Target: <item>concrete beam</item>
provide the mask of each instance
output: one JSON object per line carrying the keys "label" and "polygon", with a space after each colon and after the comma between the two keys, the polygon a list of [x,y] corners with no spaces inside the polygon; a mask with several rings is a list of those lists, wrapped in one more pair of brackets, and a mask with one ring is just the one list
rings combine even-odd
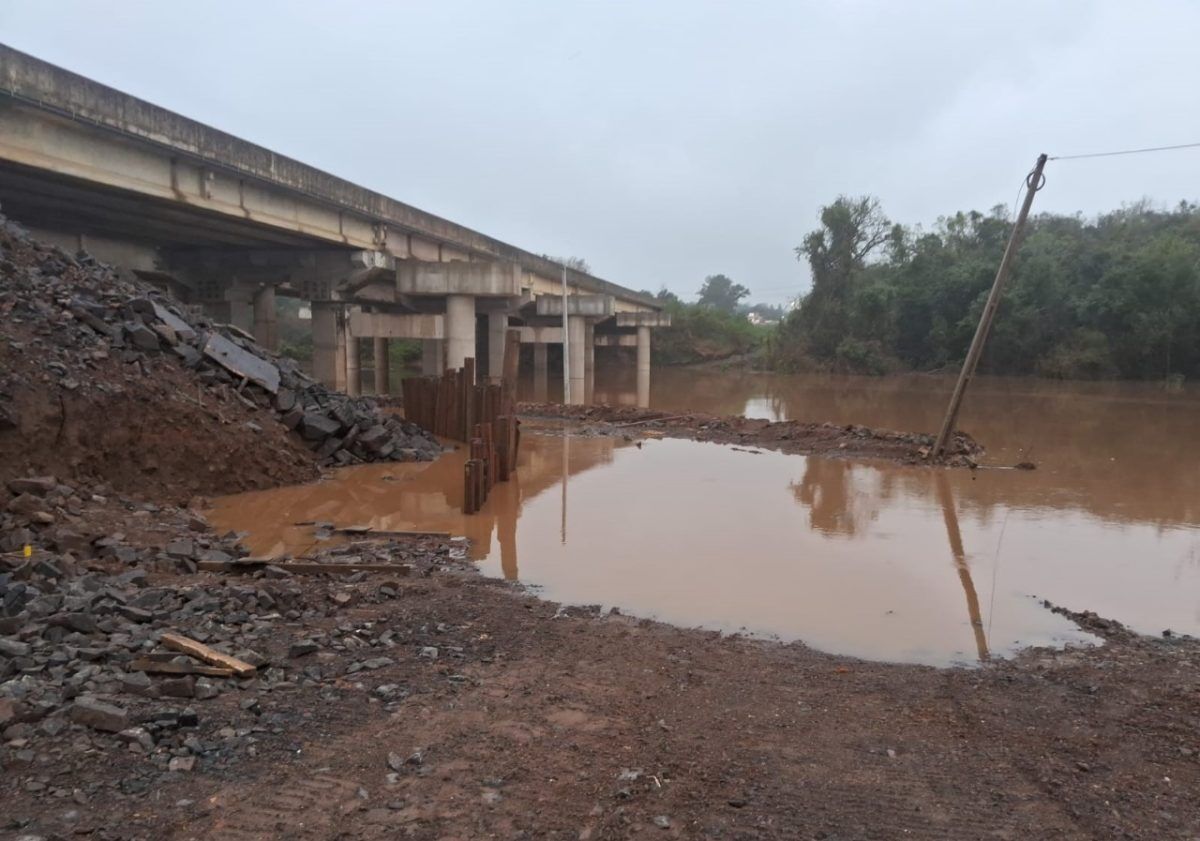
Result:
{"label": "concrete beam", "polygon": [[615,317],[617,327],[671,327],[671,317],[669,313],[661,312],[618,312]]}
{"label": "concrete beam", "polygon": [[596,334],[594,338],[594,345],[597,347],[635,347],[639,344],[636,334]]}
{"label": "concrete beam", "polygon": [[535,344],[562,344],[562,326],[551,327],[547,326],[523,326],[515,329],[520,329],[522,343]]}
{"label": "concrete beam", "polygon": [[514,263],[494,262],[464,262],[460,261],[443,263],[411,261],[398,261],[396,265],[396,288],[399,295],[462,295],[492,297],[517,297],[522,294],[520,266]]}
{"label": "concrete beam", "polygon": [[349,327],[351,334],[357,337],[425,339],[445,339],[445,316],[438,314],[405,314],[377,311],[367,312],[355,309],[349,312]]}
{"label": "concrete beam", "polygon": [[[569,294],[567,298],[568,316],[581,316],[593,318],[607,318],[615,314],[615,298],[610,295],[589,295]],[[551,295],[538,295],[536,299],[536,315],[545,317],[550,316],[562,316],[563,310],[562,296]]]}

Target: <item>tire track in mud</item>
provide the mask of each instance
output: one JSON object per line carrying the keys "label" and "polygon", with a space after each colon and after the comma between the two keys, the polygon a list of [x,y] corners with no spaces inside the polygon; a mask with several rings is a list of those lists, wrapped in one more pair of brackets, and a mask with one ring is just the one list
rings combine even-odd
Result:
{"label": "tire track in mud", "polygon": [[191,839],[219,838],[225,841],[261,841],[265,839],[327,839],[337,834],[336,826],[343,816],[357,809],[362,801],[358,798],[359,783],[323,773],[302,779],[281,781],[278,788],[263,797],[263,786],[240,790],[235,786],[220,793],[213,798],[213,815],[210,825],[183,831],[177,837]]}

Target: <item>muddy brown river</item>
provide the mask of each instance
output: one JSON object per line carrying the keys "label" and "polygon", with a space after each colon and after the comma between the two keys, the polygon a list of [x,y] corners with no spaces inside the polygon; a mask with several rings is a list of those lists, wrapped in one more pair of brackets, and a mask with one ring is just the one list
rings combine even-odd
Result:
{"label": "muddy brown river", "polygon": [[[246,542],[257,555],[301,554],[314,544],[312,528],[293,524],[315,520],[388,529],[438,529],[469,537],[482,572],[530,584],[553,600],[605,606],[682,625],[800,640],[822,650],[874,659],[944,665],[1005,656],[1029,645],[1089,644],[1092,638],[1041,606],[1040,599],[1118,619],[1141,631],[1200,633],[1200,453],[1193,444],[1200,425],[1200,391],[1139,384],[1078,384],[981,378],[975,382],[961,425],[988,448],[987,464],[1035,461],[1039,470],[939,470],[741,450],[721,445],[669,439],[633,443],[619,439],[527,434],[517,480],[496,487],[482,513],[462,515],[462,453],[426,465],[373,465],[339,471],[321,483],[216,499],[211,516],[216,526],[250,532]],[[823,420],[908,430],[934,430],[951,384],[943,378],[798,377],[670,369],[655,372],[650,397],[652,407],[782,419]],[[597,402],[634,403],[638,397],[632,379],[600,377],[594,389]]]}

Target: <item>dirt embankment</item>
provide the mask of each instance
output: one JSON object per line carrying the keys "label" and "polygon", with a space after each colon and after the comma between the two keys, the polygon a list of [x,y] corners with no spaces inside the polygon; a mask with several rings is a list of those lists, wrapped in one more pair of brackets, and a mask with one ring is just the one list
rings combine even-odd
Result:
{"label": "dirt embankment", "polygon": [[[865,426],[791,421],[775,422],[738,416],[716,416],[703,413],[677,413],[642,408],[614,406],[568,406],[546,403],[523,403],[519,407],[522,416],[531,420],[545,419],[566,420],[577,424],[581,434],[638,436],[651,433],[711,442],[758,446],[789,453],[844,457],[882,458],[910,464],[924,464],[936,438],[930,434],[873,429]],[[966,433],[956,430],[947,446],[946,454],[940,463],[952,466],[974,466],[985,449]]]}
{"label": "dirt embankment", "polygon": [[[343,464],[382,459],[429,459],[441,451],[437,442],[411,424],[377,412],[370,400],[350,400],[306,378],[290,361],[272,356],[238,331],[193,315],[152,287],[84,255],[76,257],[34,241],[20,227],[0,216],[0,483],[27,474],[51,474],[95,483],[148,500],[166,497],[181,503],[196,493],[213,494],[312,480],[319,464]],[[238,367],[251,372],[245,380],[231,369]]]}

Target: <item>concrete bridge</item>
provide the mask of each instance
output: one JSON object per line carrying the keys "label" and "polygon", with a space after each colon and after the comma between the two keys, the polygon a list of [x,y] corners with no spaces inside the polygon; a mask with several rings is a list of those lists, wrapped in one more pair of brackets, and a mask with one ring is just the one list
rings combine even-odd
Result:
{"label": "concrete bridge", "polygon": [[[392,339],[420,339],[424,372],[435,374],[475,356],[481,375],[499,377],[506,329],[517,326],[531,349],[536,385],[547,380],[549,345],[563,343],[562,266],[552,261],[333,176],[0,44],[0,207],[39,236],[73,251],[81,249],[170,290],[177,297],[245,330],[271,349],[277,347],[276,295],[294,296],[311,302],[315,375],[326,384],[356,394],[362,389],[359,341],[372,342],[376,393],[388,391],[388,342]],[[595,347],[636,346],[639,393],[649,396],[650,330],[670,323],[655,299],[586,273],[567,269],[566,327],[573,401],[583,400],[595,367]]]}

